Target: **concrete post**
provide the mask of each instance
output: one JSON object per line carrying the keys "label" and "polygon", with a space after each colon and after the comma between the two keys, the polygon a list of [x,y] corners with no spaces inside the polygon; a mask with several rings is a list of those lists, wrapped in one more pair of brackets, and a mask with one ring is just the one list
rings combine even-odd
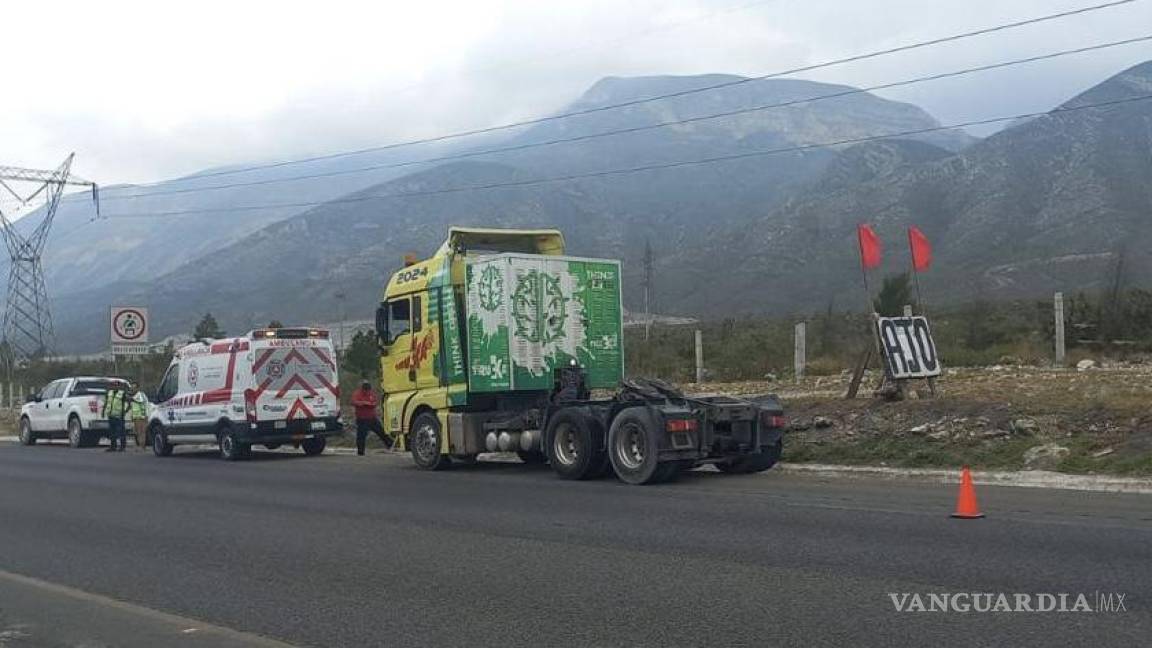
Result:
{"label": "concrete post", "polygon": [[1064,305],[1062,292],[1056,292],[1054,296],[1054,313],[1055,335],[1055,362],[1057,366],[1063,366],[1065,362],[1065,339],[1064,316]]}
{"label": "concrete post", "polygon": [[913,317],[913,309],[912,305],[903,305],[903,316],[907,318]]}
{"label": "concrete post", "polygon": [[696,383],[703,383],[703,359],[702,336],[701,330],[697,329],[695,332],[695,373]]}
{"label": "concrete post", "polygon": [[806,322],[799,322],[795,325],[794,336],[794,370],[795,380],[798,382],[804,378],[806,363]]}

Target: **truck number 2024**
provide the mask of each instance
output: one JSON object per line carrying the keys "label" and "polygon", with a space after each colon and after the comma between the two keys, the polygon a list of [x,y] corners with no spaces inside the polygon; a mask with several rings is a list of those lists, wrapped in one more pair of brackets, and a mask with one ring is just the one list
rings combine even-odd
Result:
{"label": "truck number 2024", "polygon": [[419,278],[426,277],[428,273],[427,267],[422,267],[400,272],[397,276],[397,284],[400,284],[415,280]]}

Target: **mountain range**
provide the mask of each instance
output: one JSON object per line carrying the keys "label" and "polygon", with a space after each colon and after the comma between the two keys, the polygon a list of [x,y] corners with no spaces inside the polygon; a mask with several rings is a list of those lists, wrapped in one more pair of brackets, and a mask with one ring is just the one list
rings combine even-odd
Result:
{"label": "mountain range", "polygon": [[[757,313],[784,314],[862,303],[854,237],[856,223],[873,222],[886,243],[886,274],[907,268],[904,226],[916,223],[936,245],[936,263],[923,277],[925,295],[939,303],[973,296],[1032,296],[1099,287],[1122,252],[1131,277],[1149,276],[1152,194],[1152,101],[1134,101],[1078,111],[1070,108],[1152,95],[1152,62],[1135,66],[1074,97],[1051,113],[1013,125],[983,140],[946,128],[917,106],[830,84],[779,79],[753,81],[723,75],[603,78],[562,112],[586,112],[477,143],[387,150],[224,176],[219,170],[154,186],[105,189],[104,219],[85,225],[91,206],[72,198],[62,206],[45,264],[62,352],[92,351],[106,345],[107,306],[114,303],[149,306],[156,336],[188,332],[208,310],[231,332],[277,320],[322,323],[370,317],[385,281],[406,253],[429,254],[452,225],[562,228],[572,254],[623,259],[626,307],[637,307],[645,242],[655,249],[655,307],[662,313],[713,317]],[[598,112],[589,109],[724,83],[724,88]],[[552,181],[546,179],[638,168],[649,170]],[[395,164],[428,157],[455,158],[413,167]],[[869,140],[854,145],[820,146],[830,142]],[[284,179],[314,173],[325,177],[293,181]],[[596,134],[625,129],[629,133],[597,138]],[[715,113],[737,113],[720,119],[699,119]],[[532,146],[573,137],[583,141]],[[286,205],[271,209],[243,209],[272,203]],[[245,185],[202,190],[221,183]],[[720,158],[707,164],[674,164]]]}

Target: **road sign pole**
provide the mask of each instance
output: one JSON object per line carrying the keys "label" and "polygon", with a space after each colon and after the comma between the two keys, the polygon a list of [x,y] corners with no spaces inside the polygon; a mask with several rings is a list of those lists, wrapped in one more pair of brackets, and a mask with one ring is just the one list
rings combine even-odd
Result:
{"label": "road sign pole", "polygon": [[1058,366],[1063,366],[1065,362],[1065,338],[1064,315],[1064,301],[1062,292],[1055,292],[1054,297],[1055,352],[1055,364]]}
{"label": "road sign pole", "polygon": [[703,359],[702,336],[702,331],[696,328],[694,337],[695,339],[695,377],[698,384],[703,382]]}
{"label": "road sign pole", "polygon": [[796,382],[802,381],[805,375],[806,359],[806,322],[799,322],[795,325],[794,334],[794,374]]}

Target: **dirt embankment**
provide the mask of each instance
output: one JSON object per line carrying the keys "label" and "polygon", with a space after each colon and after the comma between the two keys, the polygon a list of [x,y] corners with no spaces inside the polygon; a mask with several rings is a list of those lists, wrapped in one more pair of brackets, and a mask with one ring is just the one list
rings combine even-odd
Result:
{"label": "dirt embankment", "polygon": [[[844,400],[848,375],[807,378],[801,382],[769,382],[684,385],[692,393],[717,392],[736,395],[775,392],[782,398],[791,422],[783,457],[786,461],[918,467],[955,467],[963,464],[990,469],[1043,469],[1074,473],[1152,475],[1152,364],[1111,366],[1083,370],[1009,366],[948,370],[937,382],[937,397],[928,397],[925,383],[912,383],[914,390],[905,401],[887,402],[865,396],[852,401]],[[867,376],[864,385],[873,385],[877,377]]]}

